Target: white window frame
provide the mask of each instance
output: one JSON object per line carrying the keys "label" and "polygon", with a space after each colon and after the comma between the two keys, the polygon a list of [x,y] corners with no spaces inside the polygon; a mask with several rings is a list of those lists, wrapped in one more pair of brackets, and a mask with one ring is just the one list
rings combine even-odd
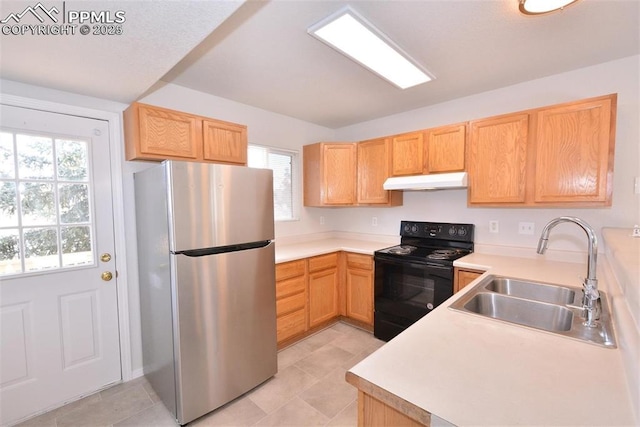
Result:
{"label": "white window frame", "polygon": [[[14,182],[16,190],[18,223],[14,226],[0,226],[0,230],[11,229],[17,229],[19,233],[19,240],[20,244],[19,253],[21,264],[21,271],[4,274],[0,274],[0,278],[6,279],[20,277],[27,277],[50,274],[60,271],[67,271],[94,268],[97,264],[95,217],[92,151],[90,141],[73,135],[63,135],[45,132],[40,133],[8,128],[1,128],[3,132],[12,134],[14,158],[14,178],[1,178],[1,182]],[[17,154],[17,135],[24,135],[51,139],[53,146],[53,178],[19,178]],[[41,183],[53,185],[54,201],[56,213],[55,223],[24,225],[23,222],[20,189],[20,183]],[[36,228],[57,229],[58,266],[29,270],[26,267],[27,262],[26,258],[24,236],[26,230]],[[56,140],[68,140],[84,142],[87,147],[87,181],[71,181],[57,177],[56,150]],[[84,184],[88,186],[89,221],[80,223],[66,224],[61,223],[59,188],[58,184]],[[64,265],[61,230],[66,226],[89,226],[92,257],[92,262],[78,265]]]}
{"label": "white window frame", "polygon": [[292,202],[292,217],[284,219],[275,219],[276,222],[283,222],[300,221],[300,216],[302,195],[301,192],[301,182],[300,173],[301,172],[299,151],[294,150],[249,143],[249,147],[256,147],[265,150],[265,155],[274,154],[286,155],[291,157],[291,180]]}

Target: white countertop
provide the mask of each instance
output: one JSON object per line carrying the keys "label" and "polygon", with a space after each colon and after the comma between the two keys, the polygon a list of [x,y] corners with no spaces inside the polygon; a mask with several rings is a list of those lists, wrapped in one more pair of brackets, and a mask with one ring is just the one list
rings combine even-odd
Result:
{"label": "white countertop", "polygon": [[[473,283],[367,358],[352,368],[350,372],[384,390],[455,425],[511,426],[518,425],[552,426],[563,425],[636,425],[621,350],[605,348],[544,332],[507,324],[480,316],[454,311],[448,308],[451,303],[473,287]],[[456,266],[490,271],[484,274],[498,274],[579,287],[586,272],[586,264],[557,262],[474,253],[455,262]],[[607,290],[605,283],[600,289]]]}
{"label": "white countertop", "polygon": [[395,244],[381,238],[380,240],[363,240],[344,238],[328,238],[303,242],[284,244],[280,244],[276,241],[275,255],[276,263],[281,263],[330,253],[338,251],[344,251],[372,255],[376,250],[392,246]]}

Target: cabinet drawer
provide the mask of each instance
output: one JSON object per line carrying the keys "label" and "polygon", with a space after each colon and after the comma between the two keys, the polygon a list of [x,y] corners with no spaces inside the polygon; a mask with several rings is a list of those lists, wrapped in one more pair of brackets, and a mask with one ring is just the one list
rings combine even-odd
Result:
{"label": "cabinet drawer", "polygon": [[304,292],[303,292],[283,298],[276,300],[277,316],[281,316],[297,310],[305,308],[306,297]]}
{"label": "cabinet drawer", "polygon": [[347,266],[350,268],[356,268],[370,270],[372,269],[372,257],[368,255],[359,254],[351,253],[346,253],[347,261]]}
{"label": "cabinet drawer", "polygon": [[305,260],[299,260],[278,264],[276,264],[276,281],[278,281],[289,278],[304,275],[305,271]]}
{"label": "cabinet drawer", "polygon": [[305,289],[305,279],[304,275],[276,282],[276,298],[279,299],[288,296],[292,294],[303,292]]}
{"label": "cabinet drawer", "polygon": [[317,271],[337,266],[338,254],[336,253],[331,253],[331,254],[314,257],[309,259],[309,272]]}
{"label": "cabinet drawer", "polygon": [[277,318],[277,341],[280,342],[305,331],[306,329],[306,325],[305,310],[299,310]]}

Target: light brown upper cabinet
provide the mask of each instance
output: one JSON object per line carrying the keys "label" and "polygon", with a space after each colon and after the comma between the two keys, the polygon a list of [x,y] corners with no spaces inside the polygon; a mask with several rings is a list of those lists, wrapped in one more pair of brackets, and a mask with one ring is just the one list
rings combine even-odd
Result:
{"label": "light brown upper cabinet", "polygon": [[467,167],[469,184],[468,197],[469,204],[496,203],[524,203],[528,138],[528,114],[513,114],[475,121],[470,122],[470,138],[468,150],[468,163]]}
{"label": "light brown upper cabinet", "polygon": [[558,206],[611,206],[617,94],[599,97],[470,122],[470,135],[467,156],[467,168],[469,175],[468,205],[549,207]]}
{"label": "light brown upper cabinet", "polygon": [[616,95],[556,106],[535,112],[536,120],[535,180],[534,203],[581,202],[610,206],[613,180],[613,161],[615,134]]}
{"label": "light brown upper cabinet", "polygon": [[361,205],[378,205],[397,206],[402,204],[403,200],[403,193],[400,191],[388,191],[383,189],[383,185],[386,179],[390,176],[391,160],[391,154],[390,150],[391,142],[390,138],[380,138],[378,139],[364,141],[357,143],[357,203]]}
{"label": "light brown upper cabinet", "polygon": [[424,134],[424,174],[452,172],[460,172],[465,170],[465,144],[467,128],[467,123],[453,125],[440,127],[426,130]]}
{"label": "light brown upper cabinet", "polygon": [[247,157],[247,130],[246,126],[139,103],[133,103],[124,113],[125,144],[127,160],[146,160],[159,161],[169,159],[195,161],[202,161],[246,165]]}
{"label": "light brown upper cabinet", "polygon": [[418,131],[398,135],[391,137],[391,157],[392,161],[391,174],[393,176],[414,175],[423,173],[424,132]]}
{"label": "light brown upper cabinet", "polygon": [[356,203],[357,161],[357,148],[355,143],[326,143],[325,142],[303,146],[304,195],[304,206],[313,206],[352,205]]}
{"label": "light brown upper cabinet", "polygon": [[203,121],[203,131],[204,139],[203,141],[204,153],[203,157],[205,161],[239,164],[246,165],[248,148],[247,139],[247,127],[231,123],[208,119]]}

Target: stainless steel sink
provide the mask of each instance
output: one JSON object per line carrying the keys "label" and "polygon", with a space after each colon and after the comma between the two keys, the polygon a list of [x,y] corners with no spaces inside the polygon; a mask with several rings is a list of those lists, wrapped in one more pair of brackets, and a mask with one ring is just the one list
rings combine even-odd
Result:
{"label": "stainless steel sink", "polygon": [[573,304],[575,300],[576,292],[566,287],[522,280],[504,277],[494,277],[485,287],[486,290],[498,293],[532,300],[557,304]]}
{"label": "stainless steel sink", "polygon": [[507,323],[546,332],[611,348],[616,347],[607,298],[604,292],[600,292],[602,305],[600,319],[595,327],[589,327],[584,324],[581,300],[582,289],[500,276],[489,275],[449,306],[450,309]]}
{"label": "stainless steel sink", "polygon": [[469,311],[496,319],[553,332],[560,331],[568,331],[572,328],[573,312],[565,307],[553,304],[542,303],[518,298],[511,298],[503,295],[492,293],[478,293],[473,296],[470,301],[465,304],[464,308]]}

